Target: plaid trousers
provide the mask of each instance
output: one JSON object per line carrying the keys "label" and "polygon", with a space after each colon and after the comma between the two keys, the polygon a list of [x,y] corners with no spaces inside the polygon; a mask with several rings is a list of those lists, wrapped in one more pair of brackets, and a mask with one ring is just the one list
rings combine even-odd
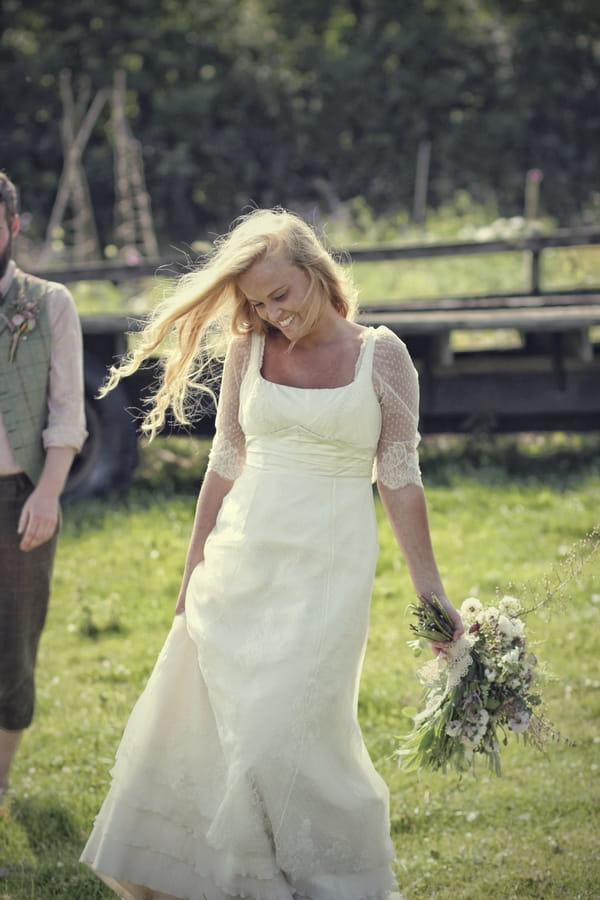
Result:
{"label": "plaid trousers", "polygon": [[34,488],[25,474],[8,476],[0,476],[0,728],[17,731],[26,728],[32,721],[35,698],[34,672],[39,641],[45,622],[49,599],[51,578],[57,540],[57,531],[49,542],[25,553],[18,548],[22,536],[17,534],[18,522],[24,503]]}

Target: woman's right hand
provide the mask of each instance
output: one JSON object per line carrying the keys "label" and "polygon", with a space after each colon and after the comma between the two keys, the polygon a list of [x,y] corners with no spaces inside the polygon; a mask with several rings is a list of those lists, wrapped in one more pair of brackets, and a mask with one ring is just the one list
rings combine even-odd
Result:
{"label": "woman's right hand", "polygon": [[203,558],[194,564],[190,564],[189,558],[186,566],[178,596],[175,611],[176,616],[185,613],[186,601],[186,597],[190,580],[196,568],[204,562]]}
{"label": "woman's right hand", "polygon": [[185,601],[187,589],[187,584],[185,588],[182,586],[179,593],[175,609],[175,615],[182,615],[185,611]]}

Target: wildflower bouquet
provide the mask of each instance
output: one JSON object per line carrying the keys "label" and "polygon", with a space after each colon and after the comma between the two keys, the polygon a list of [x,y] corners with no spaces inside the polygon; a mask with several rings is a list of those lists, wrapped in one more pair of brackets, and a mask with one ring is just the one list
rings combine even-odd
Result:
{"label": "wildflower bouquet", "polygon": [[[510,732],[519,735],[541,749],[547,740],[557,736],[550,724],[539,711],[542,700],[538,683],[537,658],[528,648],[521,604],[514,597],[504,596],[496,606],[484,608],[477,598],[467,598],[459,610],[467,632],[419,670],[419,676],[426,689],[425,708],[415,715],[413,729],[403,741],[397,753],[404,769],[428,768],[445,770],[450,766],[461,772],[474,764],[476,753],[485,758],[493,771],[500,775],[500,746],[507,743]],[[455,627],[440,602],[435,598],[423,599],[413,608],[418,622],[410,627],[418,639],[411,644],[419,644],[421,640],[450,641]]]}

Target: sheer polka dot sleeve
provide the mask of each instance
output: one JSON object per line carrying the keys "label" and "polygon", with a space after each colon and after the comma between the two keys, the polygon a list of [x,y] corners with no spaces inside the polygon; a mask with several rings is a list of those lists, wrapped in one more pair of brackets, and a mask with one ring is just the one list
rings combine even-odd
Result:
{"label": "sheer polka dot sleeve", "polygon": [[240,386],[249,363],[251,342],[249,337],[234,338],[231,343],[225,360],[216,416],[216,432],[212,444],[208,462],[207,471],[214,471],[223,478],[233,480],[239,476],[245,460],[245,437],[239,422],[239,400]]}
{"label": "sheer polka dot sleeve", "polygon": [[388,328],[382,327],[377,330],[373,368],[373,384],[380,403],[382,418],[382,424],[375,462],[375,476],[384,486],[394,489],[411,484],[422,484],[417,449],[420,438],[418,430],[419,406],[419,394],[418,375],[405,344]]}

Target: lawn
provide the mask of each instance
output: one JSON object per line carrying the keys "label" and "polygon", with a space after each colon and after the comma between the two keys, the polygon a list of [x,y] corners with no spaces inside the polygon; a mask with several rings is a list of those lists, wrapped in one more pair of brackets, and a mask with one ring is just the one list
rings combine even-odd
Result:
{"label": "lawn", "polygon": [[[420,689],[415,673],[419,664],[408,647],[408,604],[412,596],[408,576],[378,502],[381,551],[373,600],[371,632],[360,698],[360,717],[369,750],[392,791],[392,827],[400,885],[408,899],[445,898],[509,900],[513,898],[591,898],[600,896],[600,802],[598,776],[600,677],[597,638],[600,615],[600,552],[574,577],[570,577],[572,551],[600,519],[600,439],[557,436],[550,438],[484,440],[428,439],[422,454],[434,541],[448,590],[457,603],[472,593],[491,603],[497,590],[537,597],[556,577],[569,579],[546,613],[529,618],[529,631],[536,652],[550,673],[545,689],[548,715],[568,740],[549,745],[546,755],[513,740],[503,755],[503,777],[498,779],[481,766],[474,776],[404,774],[392,756],[399,736],[411,727],[401,708],[419,703]],[[84,501],[67,507],[56,567],[52,605],[39,656],[37,716],[17,756],[6,813],[0,817],[0,900],[91,900],[112,895],[76,861],[108,784],[108,771],[127,715],[149,674],[171,620],[198,486],[205,462],[206,445],[173,438],[146,449],[133,487],[126,496]]]}

